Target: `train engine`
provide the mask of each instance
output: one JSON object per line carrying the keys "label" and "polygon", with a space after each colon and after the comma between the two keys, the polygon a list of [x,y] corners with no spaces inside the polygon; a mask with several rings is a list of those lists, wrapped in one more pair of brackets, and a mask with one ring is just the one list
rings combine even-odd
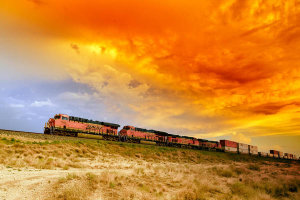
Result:
{"label": "train engine", "polygon": [[120,130],[119,135],[122,141],[127,141],[138,142],[141,140],[156,141],[157,139],[157,137],[154,131],[146,130],[148,129],[139,128],[127,125],[128,126],[124,126],[123,129]]}
{"label": "train engine", "polygon": [[69,136],[73,136],[77,137],[79,135],[77,134],[96,135],[109,136],[113,137],[118,138],[118,127],[121,125],[111,123],[96,121],[86,119],[77,117],[69,116],[65,114],[56,114],[54,117],[49,119],[44,128],[44,134],[60,135]]}

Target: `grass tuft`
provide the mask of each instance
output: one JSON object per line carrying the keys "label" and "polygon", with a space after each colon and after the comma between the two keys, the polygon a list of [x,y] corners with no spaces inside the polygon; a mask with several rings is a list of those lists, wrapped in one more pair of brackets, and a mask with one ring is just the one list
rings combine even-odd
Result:
{"label": "grass tuft", "polygon": [[257,164],[249,164],[248,167],[248,169],[256,171],[260,171],[260,166]]}

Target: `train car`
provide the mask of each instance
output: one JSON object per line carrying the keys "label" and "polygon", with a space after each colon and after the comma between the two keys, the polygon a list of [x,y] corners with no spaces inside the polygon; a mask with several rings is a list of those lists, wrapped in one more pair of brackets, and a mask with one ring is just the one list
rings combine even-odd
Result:
{"label": "train car", "polygon": [[167,145],[169,146],[182,147],[183,143],[182,140],[182,136],[178,135],[168,134],[167,139]]}
{"label": "train car", "polygon": [[200,149],[211,150],[221,150],[221,146],[219,142],[215,141],[212,141],[204,139],[198,139],[199,143],[199,145]]}
{"label": "train car", "polygon": [[156,143],[160,145],[164,145],[167,144],[168,140],[168,137],[170,134],[166,132],[153,130],[148,130],[151,132],[155,134],[156,135],[155,139]]}
{"label": "train car", "polygon": [[75,136],[75,137],[79,136],[83,134],[90,135],[94,135],[111,136],[118,137],[118,128],[120,125],[112,123],[103,122],[90,120],[82,118],[71,116],[69,116],[65,114],[56,114],[54,117],[49,119],[44,128],[44,134],[62,135],[69,136]]}
{"label": "train car", "polygon": [[258,155],[258,147],[257,146],[249,145],[248,146],[248,150],[250,155]]}
{"label": "train car", "polygon": [[247,144],[239,143],[238,142],[237,149],[238,153],[241,154],[249,154],[249,149]]}
{"label": "train car", "polygon": [[294,155],[289,153],[285,153],[284,155],[286,158],[287,159],[293,159],[293,157]]}
{"label": "train car", "polygon": [[237,153],[237,149],[238,143],[233,141],[227,140],[220,140],[220,143],[223,151],[228,152]]}
{"label": "train car", "polygon": [[147,141],[152,141],[160,145],[166,145],[168,142],[168,136],[172,135],[165,132],[153,130],[149,130],[132,126],[126,125],[128,126],[124,126],[123,129],[120,130],[119,135],[122,141],[131,141],[136,142]]}
{"label": "train car", "polygon": [[158,138],[154,132],[149,130],[132,126],[126,125],[128,126],[125,126],[120,130],[119,135],[122,141],[134,141],[138,142],[141,140],[157,141],[158,139]]}
{"label": "train car", "polygon": [[275,150],[270,150],[270,154],[272,154],[274,158],[278,158],[279,156],[279,151]]}
{"label": "train car", "polygon": [[193,137],[185,136],[181,136],[180,140],[181,142],[180,143],[186,146],[189,146],[194,144],[193,140],[195,139]]}
{"label": "train car", "polygon": [[267,153],[263,152],[258,152],[258,155],[262,157],[268,157]]}
{"label": "train car", "polygon": [[171,147],[172,146],[175,145],[176,147],[176,144],[179,144],[179,140],[180,136],[178,135],[173,135],[171,134],[167,136],[168,145],[169,143]]}
{"label": "train car", "polygon": [[174,146],[186,147],[188,148],[199,149],[199,145],[200,145],[199,139],[193,137],[187,136],[182,136],[169,134],[168,139],[168,141],[174,144],[176,145]]}
{"label": "train car", "polygon": [[199,144],[200,144],[198,139],[197,138],[193,138],[192,141],[193,142],[192,146],[195,146],[193,147],[199,148]]}
{"label": "train car", "polygon": [[292,154],[292,159],[295,160],[296,160],[296,155]]}

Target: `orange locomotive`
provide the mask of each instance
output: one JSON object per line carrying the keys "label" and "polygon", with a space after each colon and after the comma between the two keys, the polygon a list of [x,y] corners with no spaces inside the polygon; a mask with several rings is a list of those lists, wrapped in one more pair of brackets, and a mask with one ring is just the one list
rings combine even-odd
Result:
{"label": "orange locomotive", "polygon": [[119,134],[122,141],[127,141],[127,140],[131,141],[135,141],[137,139],[142,139],[154,141],[158,141],[159,139],[159,138],[155,133],[155,131],[150,131],[145,129],[133,127],[134,126],[127,126],[129,125],[125,126],[120,130]]}
{"label": "orange locomotive", "polygon": [[70,116],[63,114],[58,114],[53,117],[55,118],[50,118],[46,124],[45,123],[44,134],[51,134],[58,135],[73,136],[77,137],[79,133],[80,134],[97,135],[108,136],[112,136],[109,138],[118,138],[118,127],[120,127],[120,125],[111,123],[95,121],[77,117]]}

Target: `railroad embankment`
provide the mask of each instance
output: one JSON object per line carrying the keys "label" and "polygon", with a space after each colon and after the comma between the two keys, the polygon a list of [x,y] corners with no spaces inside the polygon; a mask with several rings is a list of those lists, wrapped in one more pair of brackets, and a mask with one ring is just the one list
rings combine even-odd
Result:
{"label": "railroad embankment", "polygon": [[263,199],[267,200],[278,199],[300,199],[300,165],[298,161],[283,160],[225,153],[174,148],[142,144],[136,144],[108,141],[47,135],[5,131],[0,131],[0,199],[131,199],[166,199],[175,200],[186,199],[190,200],[219,199]]}

